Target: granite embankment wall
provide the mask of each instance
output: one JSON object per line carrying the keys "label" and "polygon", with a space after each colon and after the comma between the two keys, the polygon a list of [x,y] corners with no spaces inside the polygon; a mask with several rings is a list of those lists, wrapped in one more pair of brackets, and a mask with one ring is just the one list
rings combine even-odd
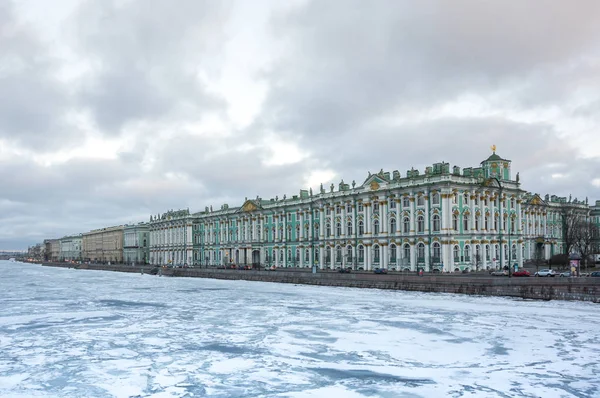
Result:
{"label": "granite embankment wall", "polygon": [[[183,277],[195,277],[217,279],[259,281],[268,282],[363,288],[370,288],[442,293],[455,293],[472,295],[517,297],[525,299],[590,301],[600,304],[600,278],[543,278],[527,277],[515,278],[445,274],[420,276],[404,274],[394,274],[380,275],[369,273],[358,273],[342,274],[334,272],[319,272],[315,274],[301,271],[272,271],[205,269],[162,269],[163,276]],[[142,273],[149,273],[153,266],[102,265],[98,264],[83,264],[76,267],[83,269]],[[73,265],[44,263],[45,266],[72,267]]]}

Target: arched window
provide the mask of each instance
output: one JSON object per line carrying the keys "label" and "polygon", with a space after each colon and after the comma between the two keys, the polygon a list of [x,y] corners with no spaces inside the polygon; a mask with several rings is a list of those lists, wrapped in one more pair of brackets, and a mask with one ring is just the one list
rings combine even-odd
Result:
{"label": "arched window", "polygon": [[439,263],[440,261],[441,263],[441,247],[439,243],[438,242],[434,242],[432,246],[433,252],[433,262]]}
{"label": "arched window", "polygon": [[351,263],[353,258],[352,253],[352,245],[351,247],[350,245],[346,247],[346,254],[348,262]]}
{"label": "arched window", "polygon": [[390,221],[390,228],[389,232],[392,234],[394,234],[396,231],[396,222],[395,218],[392,218]]}
{"label": "arched window", "polygon": [[305,225],[304,230],[305,239],[309,238],[309,225],[307,225],[309,224]]}
{"label": "arched window", "polygon": [[342,262],[342,250],[341,246],[337,246],[336,251],[336,262]]}
{"label": "arched window", "polygon": [[417,199],[417,205],[420,206],[424,206],[425,202],[424,197],[423,195],[419,195]]}
{"label": "arched window", "polygon": [[326,237],[330,237],[331,235],[331,226],[330,224],[326,224]]}
{"label": "arched window", "polygon": [[469,220],[469,216],[468,214],[464,214],[463,217],[463,232],[467,232],[468,230]]}
{"label": "arched window", "polygon": [[346,207],[346,211],[348,215],[349,214],[352,213],[352,205],[351,203],[347,203]]}
{"label": "arched window", "polygon": [[465,193],[463,196],[463,205],[468,205],[469,203],[469,197],[468,193]]}
{"label": "arched window", "polygon": [[440,217],[438,214],[434,214],[432,219],[433,223],[433,231],[435,232],[439,232],[441,228],[440,223]]}
{"label": "arched window", "polygon": [[361,263],[365,262],[364,261],[364,246],[360,245],[359,247],[358,245],[358,261]]}
{"label": "arched window", "polygon": [[318,263],[319,261],[319,251],[317,248],[314,252],[314,262]]}
{"label": "arched window", "polygon": [[424,243],[420,242],[417,247],[417,252],[418,262],[424,262],[425,254],[425,247]]}
{"label": "arched window", "polygon": [[490,261],[490,247],[489,245],[485,245],[485,255],[486,261]]}
{"label": "arched window", "polygon": [[358,235],[360,236],[364,235],[364,224],[362,220],[358,222]]}
{"label": "arched window", "polygon": [[280,261],[283,262],[284,258],[284,250],[280,250]]}
{"label": "arched window", "polygon": [[347,236],[352,236],[352,222],[348,222],[347,225]]}
{"label": "arched window", "polygon": [[498,230],[498,214],[495,214],[494,217],[494,230]]}
{"label": "arched window", "polygon": [[410,206],[410,198],[408,196],[404,196],[403,199],[403,207],[404,209],[408,209]]}
{"label": "arched window", "polygon": [[453,214],[452,219],[453,230],[456,231],[460,230],[459,229],[458,214]]}
{"label": "arched window", "polygon": [[331,247],[328,246],[326,249],[326,264],[330,264],[331,262]]}
{"label": "arched window", "polygon": [[380,252],[379,247],[378,245],[374,245],[372,249],[373,251],[373,262],[378,264],[380,261]]}
{"label": "arched window", "polygon": [[403,220],[403,233],[408,234],[410,231],[410,219],[407,217],[406,216]]}
{"label": "arched window", "polygon": [[336,226],[336,235],[337,237],[341,236],[342,232],[342,230],[341,223],[337,223]]}
{"label": "arched window", "polygon": [[439,205],[440,203],[440,198],[439,193],[434,193],[432,196],[432,204],[435,205]]}
{"label": "arched window", "polygon": [[484,230],[488,230],[489,226],[489,216],[487,215],[485,215],[484,220]]}
{"label": "arched window", "polygon": [[453,254],[454,262],[459,262],[460,260],[460,249],[458,245],[455,245],[453,249]]}
{"label": "arched window", "polygon": [[375,235],[379,234],[379,221],[377,220],[375,220],[373,224],[373,234]]}
{"label": "arched window", "polygon": [[318,223],[314,224],[314,236],[315,238],[319,236],[319,230],[320,228]]}
{"label": "arched window", "polygon": [[516,260],[517,251],[516,250],[516,245],[512,245],[511,254],[511,258],[512,260]]}
{"label": "arched window", "polygon": [[391,244],[389,248],[390,252],[390,262],[394,263],[396,262],[397,254],[397,249],[395,244]]}
{"label": "arched window", "polygon": [[470,247],[469,245],[465,245],[464,250],[465,261],[467,262],[470,261]]}
{"label": "arched window", "polygon": [[310,252],[308,248],[307,250],[306,248],[305,253],[304,259],[306,263],[308,263],[310,258]]}
{"label": "arched window", "polygon": [[299,262],[300,260],[300,250],[298,249],[296,249],[295,256],[295,260]]}
{"label": "arched window", "polygon": [[419,233],[423,233],[425,228],[424,216],[420,215],[419,215],[417,219],[417,229]]}
{"label": "arched window", "polygon": [[411,259],[410,258],[410,246],[409,244],[405,244],[403,248],[403,258],[407,260]]}

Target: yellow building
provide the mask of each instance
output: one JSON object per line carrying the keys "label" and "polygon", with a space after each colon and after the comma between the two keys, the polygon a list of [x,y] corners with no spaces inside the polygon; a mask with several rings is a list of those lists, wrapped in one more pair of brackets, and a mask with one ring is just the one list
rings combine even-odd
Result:
{"label": "yellow building", "polygon": [[82,235],[82,256],[84,261],[99,262],[105,263],[109,262],[114,263],[123,263],[123,242],[124,226],[114,226],[90,231]]}

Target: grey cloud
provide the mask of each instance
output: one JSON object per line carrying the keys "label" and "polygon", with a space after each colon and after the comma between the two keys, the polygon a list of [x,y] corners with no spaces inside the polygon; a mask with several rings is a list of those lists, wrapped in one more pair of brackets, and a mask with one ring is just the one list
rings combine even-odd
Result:
{"label": "grey cloud", "polygon": [[[598,56],[598,37],[600,33],[600,4],[592,1],[578,7],[565,3],[542,7],[540,2],[460,2],[431,1],[418,3],[403,1],[366,3],[358,1],[320,2],[312,1],[305,7],[274,20],[274,32],[281,37],[287,48],[285,55],[266,75],[274,84],[267,102],[269,115],[275,115],[274,125],[281,130],[289,130],[308,135],[320,134],[343,135],[370,117],[410,109],[428,107],[453,99],[462,94],[474,93],[485,94],[512,86],[521,87],[531,78],[538,78],[540,83],[521,94],[529,96],[532,91],[541,90],[537,98],[543,98],[543,86],[551,82],[555,67],[575,64],[587,50]],[[565,80],[554,83],[573,89]]]}
{"label": "grey cloud", "polygon": [[222,25],[227,16],[227,2],[191,1],[180,1],[175,7],[172,2],[164,0],[135,0],[124,3],[87,1],[76,13],[76,28],[73,33],[76,38],[76,48],[89,59],[92,69],[86,76],[80,92],[80,99],[92,112],[100,127],[108,134],[117,134],[126,122],[158,120],[177,110],[179,119],[184,113],[196,119],[202,112],[218,110],[224,106],[223,100],[208,92],[198,79],[199,72],[218,68],[213,46],[223,41]]}
{"label": "grey cloud", "polygon": [[56,78],[57,65],[45,46],[35,34],[34,30],[18,21],[11,2],[3,2],[0,7],[0,137],[36,149],[63,147],[68,140],[74,136],[74,131],[61,119],[70,103],[68,91]]}

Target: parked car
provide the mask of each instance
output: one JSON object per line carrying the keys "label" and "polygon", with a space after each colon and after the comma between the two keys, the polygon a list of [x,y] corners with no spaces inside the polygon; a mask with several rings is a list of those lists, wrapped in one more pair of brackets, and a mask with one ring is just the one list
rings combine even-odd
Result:
{"label": "parked car", "polygon": [[508,276],[508,271],[504,270],[497,270],[490,273],[492,274],[490,275],[495,276]]}
{"label": "parked car", "polygon": [[271,266],[266,269],[270,271],[274,271],[278,268],[274,265]]}
{"label": "parked car", "polygon": [[592,273],[588,276],[593,277],[600,277],[600,271],[593,271],[595,272],[590,272]]}
{"label": "parked car", "polygon": [[517,277],[528,277],[531,275],[530,272],[524,269],[522,269],[513,273],[512,276]]}
{"label": "parked car", "polygon": [[556,276],[556,274],[554,270],[548,269],[544,269],[537,271],[534,275],[534,276],[539,277],[552,277]]}
{"label": "parked car", "polygon": [[387,274],[387,269],[381,268],[375,268],[374,271],[375,274]]}
{"label": "parked car", "polygon": [[351,273],[351,271],[352,271],[350,267],[346,268],[341,268],[337,271],[340,273]]}
{"label": "parked car", "polygon": [[561,273],[560,272],[559,277],[571,277],[572,275],[570,271],[566,271]]}

